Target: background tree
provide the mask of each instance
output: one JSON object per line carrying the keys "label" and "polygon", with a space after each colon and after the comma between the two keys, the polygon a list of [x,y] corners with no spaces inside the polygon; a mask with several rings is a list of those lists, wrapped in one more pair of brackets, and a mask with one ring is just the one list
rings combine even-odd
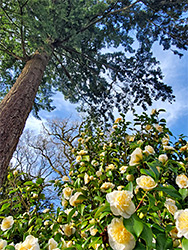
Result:
{"label": "background tree", "polygon": [[[171,88],[163,83],[161,71],[157,66],[157,60],[152,56],[151,47],[157,39],[164,49],[172,48],[175,54],[181,55],[180,50],[187,49],[187,29],[186,18],[183,14],[187,11],[187,1],[151,1],[147,0],[125,1],[108,1],[82,0],[46,1],[28,0],[6,1],[2,0],[0,5],[1,27],[0,55],[1,61],[0,67],[1,73],[1,97],[9,92],[0,104],[0,183],[2,183],[5,172],[22,132],[27,118],[32,108],[36,115],[41,108],[51,110],[51,96],[54,91],[60,91],[72,102],[81,102],[80,111],[87,111],[92,116],[102,115],[106,120],[109,115],[112,119],[112,111],[114,106],[125,112],[135,104],[145,107],[152,104],[152,99],[156,100],[160,99],[172,101],[174,97]],[[122,47],[122,52],[101,53],[102,48],[111,47],[117,48]],[[104,75],[108,74],[111,79],[107,81]],[[135,50],[134,39],[139,44]]]}

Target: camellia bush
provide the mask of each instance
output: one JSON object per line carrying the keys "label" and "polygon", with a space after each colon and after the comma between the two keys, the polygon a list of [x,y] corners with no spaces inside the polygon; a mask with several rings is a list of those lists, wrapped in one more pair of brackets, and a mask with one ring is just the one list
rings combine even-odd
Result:
{"label": "camellia bush", "polygon": [[[47,249],[52,250],[65,249],[80,250],[85,249],[142,250],[188,249],[188,144],[185,136],[181,135],[177,141],[167,127],[165,119],[159,118],[161,110],[152,110],[151,116],[144,113],[135,116],[133,124],[127,122],[124,115],[117,119],[109,131],[98,128],[93,128],[89,124],[82,128],[77,148],[70,148],[70,154],[74,154],[75,158],[70,167],[69,175],[51,182],[61,199],[61,204],[55,204],[56,209],[51,205],[45,207],[45,202],[40,201],[46,199],[41,187],[45,181],[41,178],[34,182],[22,183],[22,187],[18,187],[20,194],[24,198],[30,200],[30,207],[25,211],[12,214],[7,212],[13,210],[13,205],[5,201],[0,210],[1,225],[0,232],[0,249],[19,250],[32,249],[30,250]],[[16,173],[9,175],[9,179],[13,179],[16,184]],[[16,194],[17,190],[11,189],[9,195]]]}

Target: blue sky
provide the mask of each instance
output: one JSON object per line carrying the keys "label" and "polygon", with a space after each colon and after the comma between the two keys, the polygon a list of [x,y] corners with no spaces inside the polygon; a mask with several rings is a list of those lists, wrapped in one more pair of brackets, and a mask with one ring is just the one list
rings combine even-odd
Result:
{"label": "blue sky", "polygon": [[[153,49],[154,54],[160,62],[162,71],[165,77],[164,80],[168,85],[172,86],[176,100],[173,104],[167,102],[157,101],[159,102],[154,102],[152,107],[149,107],[148,112],[150,113],[152,108],[164,108],[167,112],[162,115],[167,121],[168,126],[175,136],[182,134],[188,135],[188,52],[184,52],[184,56],[180,59],[176,56],[170,51],[163,51],[161,47],[156,44]],[[29,117],[26,124],[26,129],[32,129],[38,133],[40,131],[42,122],[45,123],[47,119],[62,118],[62,119],[69,118],[73,120],[79,120],[81,115],[77,113],[75,109],[77,105],[70,104],[69,102],[65,101],[62,94],[58,93],[53,98],[56,108],[53,112],[41,111],[39,114],[41,118],[41,121],[36,119],[31,115]],[[132,116],[129,112],[127,115],[127,120],[131,120]],[[142,109],[138,107],[136,111],[140,114],[142,111]],[[118,117],[118,114],[115,113],[115,116]]]}

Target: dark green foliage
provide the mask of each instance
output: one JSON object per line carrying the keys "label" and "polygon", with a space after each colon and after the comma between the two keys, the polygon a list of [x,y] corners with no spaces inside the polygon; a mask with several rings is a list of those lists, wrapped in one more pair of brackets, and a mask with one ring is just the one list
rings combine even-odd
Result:
{"label": "dark green foliage", "polygon": [[[0,0],[0,57],[1,61],[0,68],[0,98],[5,95],[18,77],[26,62],[36,50],[49,52],[51,58],[35,100],[34,109],[36,116],[40,109],[52,110],[51,103],[51,96],[56,91],[62,92],[65,98],[73,103],[81,102],[80,111],[87,111],[91,117],[102,116],[106,119],[113,118],[112,113],[114,107],[124,112],[136,105],[142,106],[146,110],[147,105],[151,105],[153,100],[173,101],[174,97],[171,88],[162,82],[162,74],[157,61],[152,54],[152,46],[155,41],[159,41],[164,50],[169,49],[173,50],[174,54],[182,55],[181,50],[188,50],[188,34],[186,13],[188,6],[187,1],[152,1],[146,0],[133,2],[129,0],[124,1],[68,0],[7,0]],[[110,52],[104,48],[114,48],[119,50]]]}

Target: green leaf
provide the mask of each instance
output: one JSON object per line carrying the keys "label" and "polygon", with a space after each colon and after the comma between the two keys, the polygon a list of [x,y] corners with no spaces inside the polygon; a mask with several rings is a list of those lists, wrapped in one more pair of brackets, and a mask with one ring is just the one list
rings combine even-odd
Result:
{"label": "green leaf", "polygon": [[160,250],[173,249],[172,246],[173,248],[173,243],[171,239],[167,239],[165,233],[161,233],[157,235],[156,242],[156,250]]}
{"label": "green leaf", "polygon": [[146,243],[146,244],[148,248],[147,248],[148,250],[152,248],[152,243],[153,237],[151,228],[150,228],[145,224],[144,223],[144,227],[142,232],[140,236]]}
{"label": "green leaf", "polygon": [[166,193],[172,197],[180,199],[182,199],[181,195],[179,193],[174,187],[170,185],[171,186],[165,187],[159,186],[155,188],[155,190],[162,191]]}
{"label": "green leaf", "polygon": [[72,209],[69,213],[67,217],[67,223],[69,224],[71,220],[73,215],[77,209],[77,207],[76,207]]}
{"label": "green leaf", "polygon": [[105,203],[105,204],[100,206],[97,210],[94,217],[97,218],[98,218],[101,213],[104,212],[109,212],[110,213],[111,212],[110,208],[110,204],[109,203]]}
{"label": "green leaf", "polygon": [[126,185],[125,189],[131,192],[133,192],[134,186],[133,188],[133,184],[134,183],[130,182]]}
{"label": "green leaf", "polygon": [[89,162],[90,160],[90,156],[88,155],[84,155],[83,158],[83,160]]}
{"label": "green leaf", "polygon": [[128,219],[124,219],[123,222],[124,225],[127,230],[131,233],[137,237],[139,237],[143,230],[144,226],[144,225],[140,219],[138,218],[136,214],[134,214]]}
{"label": "green leaf", "polygon": [[15,250],[15,247],[10,245],[8,245],[3,249],[11,250]]}
{"label": "green leaf", "polygon": [[28,181],[23,184],[25,185],[33,185],[35,184],[31,181]]}
{"label": "green leaf", "polygon": [[188,195],[188,189],[184,189],[186,188],[182,189],[179,189],[179,193],[181,194],[183,201]]}
{"label": "green leaf", "polygon": [[1,212],[7,209],[10,205],[10,203],[7,203],[3,204],[0,210],[0,212]]}
{"label": "green leaf", "polygon": [[183,250],[187,250],[188,248],[188,239],[184,238],[183,237],[182,244],[182,248]]}
{"label": "green leaf", "polygon": [[41,185],[44,181],[44,179],[42,178],[38,178],[36,182],[36,183]]}

